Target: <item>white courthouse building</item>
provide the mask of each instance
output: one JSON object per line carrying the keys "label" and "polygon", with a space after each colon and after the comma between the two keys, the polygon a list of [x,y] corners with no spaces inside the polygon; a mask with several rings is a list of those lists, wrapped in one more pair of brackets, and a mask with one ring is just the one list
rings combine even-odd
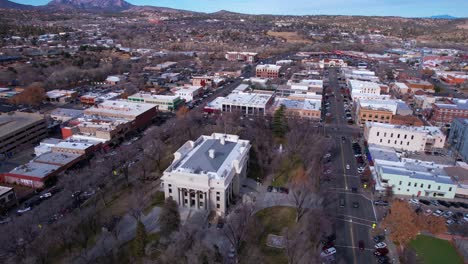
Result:
{"label": "white courthouse building", "polygon": [[246,178],[247,164],[249,157],[249,151],[251,146],[249,140],[242,140],[236,135],[214,133],[210,136],[201,136],[195,141],[188,141],[177,150],[174,154],[174,161],[165,171],[162,178],[163,185],[166,198],[170,197],[178,203],[180,207],[185,207],[202,210],[210,211],[214,211],[221,216],[225,214],[234,197],[239,194],[240,185],[242,180]]}
{"label": "white courthouse building", "polygon": [[432,127],[428,126],[418,127],[398,125],[378,123],[376,122],[366,122],[364,129],[364,137],[368,144],[373,144],[383,146],[392,147],[399,150],[415,152],[431,151],[444,148],[445,140],[445,136],[438,127]]}

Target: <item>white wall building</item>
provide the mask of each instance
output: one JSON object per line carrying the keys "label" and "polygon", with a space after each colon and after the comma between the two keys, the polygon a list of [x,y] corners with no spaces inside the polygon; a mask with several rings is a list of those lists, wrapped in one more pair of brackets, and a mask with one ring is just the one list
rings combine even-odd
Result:
{"label": "white wall building", "polygon": [[455,197],[457,186],[444,170],[447,165],[436,164],[433,162],[428,162],[400,157],[393,148],[379,147],[370,144],[369,149],[374,165],[371,169],[376,184],[375,189],[378,191],[384,192],[387,187],[392,187],[393,193],[397,195],[405,195],[419,197],[421,196],[451,199]]}
{"label": "white wall building", "polygon": [[364,129],[364,137],[369,144],[391,147],[401,150],[415,152],[422,152],[426,150],[443,149],[445,142],[445,136],[438,127],[417,127],[397,125],[387,124],[372,122],[366,122]]}
{"label": "white wall building", "polygon": [[379,84],[374,82],[363,81],[355,80],[348,80],[348,84],[351,91],[351,95],[354,101],[358,98],[360,94],[380,95],[381,91],[381,88]]}
{"label": "white wall building", "polygon": [[174,93],[174,94],[187,102],[193,101],[195,97],[197,97],[200,93],[202,87],[200,86],[182,86],[184,87],[179,87]]}
{"label": "white wall building", "polygon": [[225,134],[214,133],[210,136],[201,136],[195,141],[188,141],[174,153],[174,161],[165,171],[162,178],[163,185],[166,198],[170,197],[182,207],[192,208],[198,210],[215,211],[219,215],[224,215],[232,202],[235,195],[238,195],[241,182],[246,176],[247,164],[249,157],[249,151],[251,146],[249,140],[241,140],[238,136]]}

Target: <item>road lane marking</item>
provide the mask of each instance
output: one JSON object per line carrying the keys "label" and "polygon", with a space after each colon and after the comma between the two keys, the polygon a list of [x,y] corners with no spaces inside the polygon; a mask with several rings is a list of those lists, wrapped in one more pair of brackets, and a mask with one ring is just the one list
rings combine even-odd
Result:
{"label": "road lane marking", "polygon": [[360,220],[374,223],[374,220],[370,220],[354,216],[348,215],[340,214],[336,216],[341,216],[346,217],[359,219]]}

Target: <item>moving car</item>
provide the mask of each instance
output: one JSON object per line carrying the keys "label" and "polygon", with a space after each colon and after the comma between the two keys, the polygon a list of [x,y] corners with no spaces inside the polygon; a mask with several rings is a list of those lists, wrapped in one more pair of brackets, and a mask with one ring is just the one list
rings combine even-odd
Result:
{"label": "moving car", "polygon": [[39,196],[41,197],[38,198],[42,199],[46,199],[52,197],[52,193],[48,192],[46,193],[45,193]]}
{"label": "moving car", "polygon": [[358,243],[359,248],[360,250],[364,250],[365,247],[363,239],[362,241],[361,239]]}
{"label": "moving car", "polygon": [[32,210],[32,207],[28,206],[30,207],[25,207],[21,209],[18,209],[17,212],[18,215],[21,215],[27,212]]}
{"label": "moving car", "polygon": [[389,202],[388,201],[380,200],[376,200],[375,202],[374,200],[374,205],[379,206],[388,206],[389,204]]}
{"label": "moving car", "polygon": [[350,165],[348,163],[346,166],[347,171],[348,170],[350,169]]}

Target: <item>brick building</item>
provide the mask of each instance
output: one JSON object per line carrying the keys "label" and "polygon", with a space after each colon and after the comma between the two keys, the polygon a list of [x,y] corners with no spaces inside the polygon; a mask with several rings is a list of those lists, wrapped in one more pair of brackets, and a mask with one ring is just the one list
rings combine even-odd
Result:
{"label": "brick building", "polygon": [[281,66],[274,65],[270,64],[267,64],[263,65],[258,65],[256,68],[256,77],[263,78],[278,78],[280,72]]}
{"label": "brick building", "polygon": [[468,100],[453,99],[451,103],[441,104],[437,103],[433,104],[431,117],[430,118],[431,121],[440,126],[449,126],[455,118],[468,118]]}

